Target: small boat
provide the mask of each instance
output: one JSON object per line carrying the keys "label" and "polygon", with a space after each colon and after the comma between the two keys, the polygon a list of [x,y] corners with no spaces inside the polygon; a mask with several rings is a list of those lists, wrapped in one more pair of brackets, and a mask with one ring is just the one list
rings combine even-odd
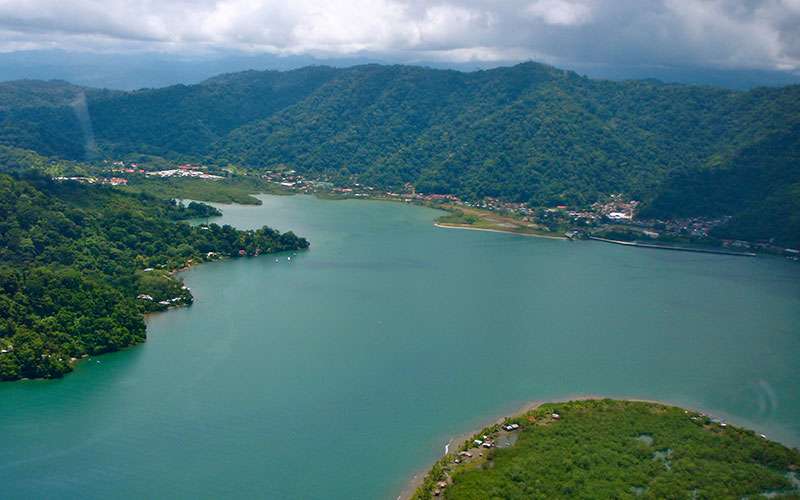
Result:
{"label": "small boat", "polygon": [[289,257],[291,256],[287,257],[287,261],[291,261],[291,257]]}

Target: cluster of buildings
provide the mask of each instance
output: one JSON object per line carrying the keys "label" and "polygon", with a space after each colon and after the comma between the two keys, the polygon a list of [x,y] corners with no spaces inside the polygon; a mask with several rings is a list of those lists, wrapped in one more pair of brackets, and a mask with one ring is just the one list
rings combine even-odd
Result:
{"label": "cluster of buildings", "polygon": [[62,182],[63,181],[73,181],[88,184],[103,184],[115,186],[120,186],[127,185],[129,179],[118,177],[112,177],[108,178],[104,177],[72,176],[59,176],[52,179]]}
{"label": "cluster of buildings", "polygon": [[197,178],[211,180],[222,180],[224,177],[207,173],[200,165],[188,164],[182,164],[175,169],[171,169],[147,172],[146,175],[150,177],[168,178],[171,177],[180,177]]}
{"label": "cluster of buildings", "polygon": [[712,229],[722,225],[731,219],[728,217],[713,218],[701,217],[693,217],[691,218],[686,218],[667,220],[654,220],[646,219],[637,221],[637,225],[650,228],[663,234],[700,239],[708,238]]}
{"label": "cluster of buildings", "polygon": [[111,162],[107,161],[102,162],[106,164],[111,163],[111,168],[104,171],[111,173],[111,178],[101,174],[101,176],[63,176],[53,177],[57,181],[74,181],[89,184],[105,184],[115,186],[123,186],[128,184],[130,176],[135,175],[142,175],[159,178],[182,177],[197,178],[209,180],[219,180],[225,177],[208,173],[202,166],[193,164],[181,164],[177,168],[154,171],[148,171],[136,163],[131,163],[127,164],[122,161],[115,161]]}
{"label": "cluster of buildings", "polygon": [[197,178],[211,180],[222,180],[224,177],[207,173],[200,170],[178,169],[173,169],[149,172],[146,173],[147,176],[152,177],[168,178],[171,177],[184,177]]}
{"label": "cluster of buildings", "polygon": [[[426,194],[416,192],[413,185],[407,183],[401,192],[386,192],[354,182],[348,186],[336,186],[326,178],[318,179],[308,179],[293,169],[280,168],[259,173],[262,179],[299,193],[329,192],[338,195],[359,198],[379,196],[406,202],[441,203],[498,212],[517,217],[524,222],[535,223],[553,229],[568,227],[575,229],[609,226],[627,226],[632,230],[652,239],[663,238],[697,240],[708,240],[713,229],[726,223],[730,217],[709,218],[697,217],[666,220],[637,219],[640,201],[627,199],[623,194],[613,194],[604,200],[585,208],[573,209],[566,205],[544,208],[534,208],[525,203],[509,202],[493,197],[486,197],[477,201],[466,201],[453,194]],[[128,174],[142,174],[152,178],[169,178],[176,177],[221,180],[223,176],[211,174],[200,165],[187,163],[172,169],[147,171],[137,164],[114,161],[110,172]],[[779,248],[768,241],[749,242],[736,240],[722,240],[722,246],[737,250],[756,250],[785,255],[800,261],[800,250]],[[127,185],[127,177],[55,177],[58,181],[69,180],[91,184]]]}
{"label": "cluster of buildings", "polygon": [[260,176],[263,179],[275,183],[287,188],[301,189],[305,186],[310,186],[311,184],[307,184],[302,175],[293,170],[268,170]]}
{"label": "cluster of buildings", "polygon": [[626,200],[622,194],[611,194],[608,199],[602,202],[596,202],[591,207],[593,213],[597,214],[606,219],[613,222],[625,222],[633,220],[637,209],[640,203],[634,200]]}
{"label": "cluster of buildings", "polygon": [[121,161],[116,161],[112,163],[111,172],[119,173],[134,174],[142,174],[146,172],[136,163],[131,163],[127,165]]}

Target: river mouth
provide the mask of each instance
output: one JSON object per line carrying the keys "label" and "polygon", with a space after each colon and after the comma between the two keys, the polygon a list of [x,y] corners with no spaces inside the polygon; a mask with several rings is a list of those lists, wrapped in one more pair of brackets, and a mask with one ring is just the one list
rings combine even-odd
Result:
{"label": "river mouth", "polygon": [[288,261],[268,256],[205,264],[182,273],[195,296],[194,306],[149,317],[147,344],[102,358],[103,364],[86,364],[61,381],[2,385],[0,472],[12,498],[61,494],[86,498],[160,496],[260,496],[322,498],[394,498],[412,474],[438,458],[450,437],[481,427],[488,420],[515,412],[525,401],[564,399],[576,394],[600,394],[665,401],[690,408],[714,409],[720,417],[790,445],[800,444],[800,408],[794,384],[800,373],[794,360],[800,349],[800,267],[780,260],[640,251],[623,247],[472,231],[446,231],[432,226],[438,211],[388,202],[319,200],[309,196],[262,197],[262,206],[220,205],[225,215],[218,221],[244,229],[268,225],[309,237],[311,248]]}

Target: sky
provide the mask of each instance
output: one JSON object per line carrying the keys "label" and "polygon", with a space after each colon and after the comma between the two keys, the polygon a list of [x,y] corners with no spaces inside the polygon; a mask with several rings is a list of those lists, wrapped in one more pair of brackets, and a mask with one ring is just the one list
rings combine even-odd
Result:
{"label": "sky", "polygon": [[304,57],[331,59],[354,57],[400,62],[478,63],[484,65],[533,60],[564,67],[690,67],[723,70],[765,70],[800,75],[800,0],[321,0],[0,0],[0,53],[57,49],[72,52],[116,54],[157,53],[188,57],[218,53]]}

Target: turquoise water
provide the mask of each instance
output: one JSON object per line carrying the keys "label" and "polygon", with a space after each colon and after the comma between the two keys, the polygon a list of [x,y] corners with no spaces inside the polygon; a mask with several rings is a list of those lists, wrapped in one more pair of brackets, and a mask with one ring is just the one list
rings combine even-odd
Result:
{"label": "turquoise water", "polygon": [[7,498],[395,498],[410,477],[442,454],[445,441],[532,401],[590,394],[656,399],[707,410],[793,446],[800,445],[800,265],[775,258],[747,258],[634,249],[594,242],[574,242],[433,227],[434,210],[382,202],[332,201],[295,197],[264,197],[260,207],[225,206],[222,221],[245,229],[267,224],[309,237],[313,248],[292,258],[264,256],[203,265],[183,274],[197,300],[192,307],[150,317],[148,343],[127,351],[91,359],[62,380],[0,384],[0,496]]}

